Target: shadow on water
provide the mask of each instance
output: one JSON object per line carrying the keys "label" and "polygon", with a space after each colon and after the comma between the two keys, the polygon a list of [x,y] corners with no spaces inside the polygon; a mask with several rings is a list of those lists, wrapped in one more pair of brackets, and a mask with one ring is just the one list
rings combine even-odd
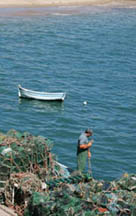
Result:
{"label": "shadow on water", "polygon": [[27,99],[19,98],[18,102],[19,104],[19,110],[22,111],[34,110],[40,112],[56,112],[63,111],[64,109],[64,102],[60,101],[43,101],[31,99]]}

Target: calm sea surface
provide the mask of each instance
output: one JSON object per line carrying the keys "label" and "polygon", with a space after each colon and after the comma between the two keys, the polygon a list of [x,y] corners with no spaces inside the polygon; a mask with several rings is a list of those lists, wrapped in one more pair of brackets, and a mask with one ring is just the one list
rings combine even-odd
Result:
{"label": "calm sea surface", "polygon": [[[98,179],[105,179],[109,180],[118,178],[125,172],[136,173],[136,8],[81,8],[72,8],[66,9],[62,7],[49,9],[45,11],[42,9],[33,10],[29,9],[27,13],[20,9],[22,16],[18,16],[18,10],[14,10],[14,16],[10,15],[10,10],[9,8],[8,15],[4,16],[8,9],[1,9],[0,24],[0,131],[6,132],[12,128],[21,131],[27,131],[35,135],[41,135],[51,139],[54,143],[53,151],[57,156],[60,162],[76,170],[76,152],[77,140],[81,132],[89,127],[93,129],[94,133],[93,137],[94,141],[92,149],[92,167],[94,177]],[[41,91],[63,91],[68,93],[64,103],[51,102],[53,103],[22,99],[18,99],[17,88],[18,84],[30,89]],[[88,105],[83,105],[83,101],[88,101]]]}

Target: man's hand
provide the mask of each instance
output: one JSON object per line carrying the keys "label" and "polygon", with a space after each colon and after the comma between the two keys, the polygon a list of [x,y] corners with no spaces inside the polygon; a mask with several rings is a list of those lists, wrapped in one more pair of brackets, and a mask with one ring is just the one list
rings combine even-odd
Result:
{"label": "man's hand", "polygon": [[93,140],[92,140],[88,143],[88,147],[91,147],[93,143]]}
{"label": "man's hand", "polygon": [[87,144],[82,144],[80,145],[80,149],[87,149],[91,147],[93,142],[93,140],[92,140]]}

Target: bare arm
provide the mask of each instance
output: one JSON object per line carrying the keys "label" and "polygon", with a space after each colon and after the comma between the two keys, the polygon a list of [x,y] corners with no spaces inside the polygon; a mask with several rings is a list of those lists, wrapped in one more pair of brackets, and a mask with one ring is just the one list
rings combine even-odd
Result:
{"label": "bare arm", "polygon": [[88,149],[89,151],[89,149],[92,145],[93,144],[93,140],[92,140],[87,143],[89,144],[82,144],[80,145],[80,149]]}

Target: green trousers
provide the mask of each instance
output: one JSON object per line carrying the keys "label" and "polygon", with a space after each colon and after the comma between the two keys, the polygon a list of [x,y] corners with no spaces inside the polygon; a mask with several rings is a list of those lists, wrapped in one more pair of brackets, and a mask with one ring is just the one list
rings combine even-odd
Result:
{"label": "green trousers", "polygon": [[88,156],[88,151],[84,151],[77,154],[77,169],[82,173],[84,171],[86,164],[86,163]]}

